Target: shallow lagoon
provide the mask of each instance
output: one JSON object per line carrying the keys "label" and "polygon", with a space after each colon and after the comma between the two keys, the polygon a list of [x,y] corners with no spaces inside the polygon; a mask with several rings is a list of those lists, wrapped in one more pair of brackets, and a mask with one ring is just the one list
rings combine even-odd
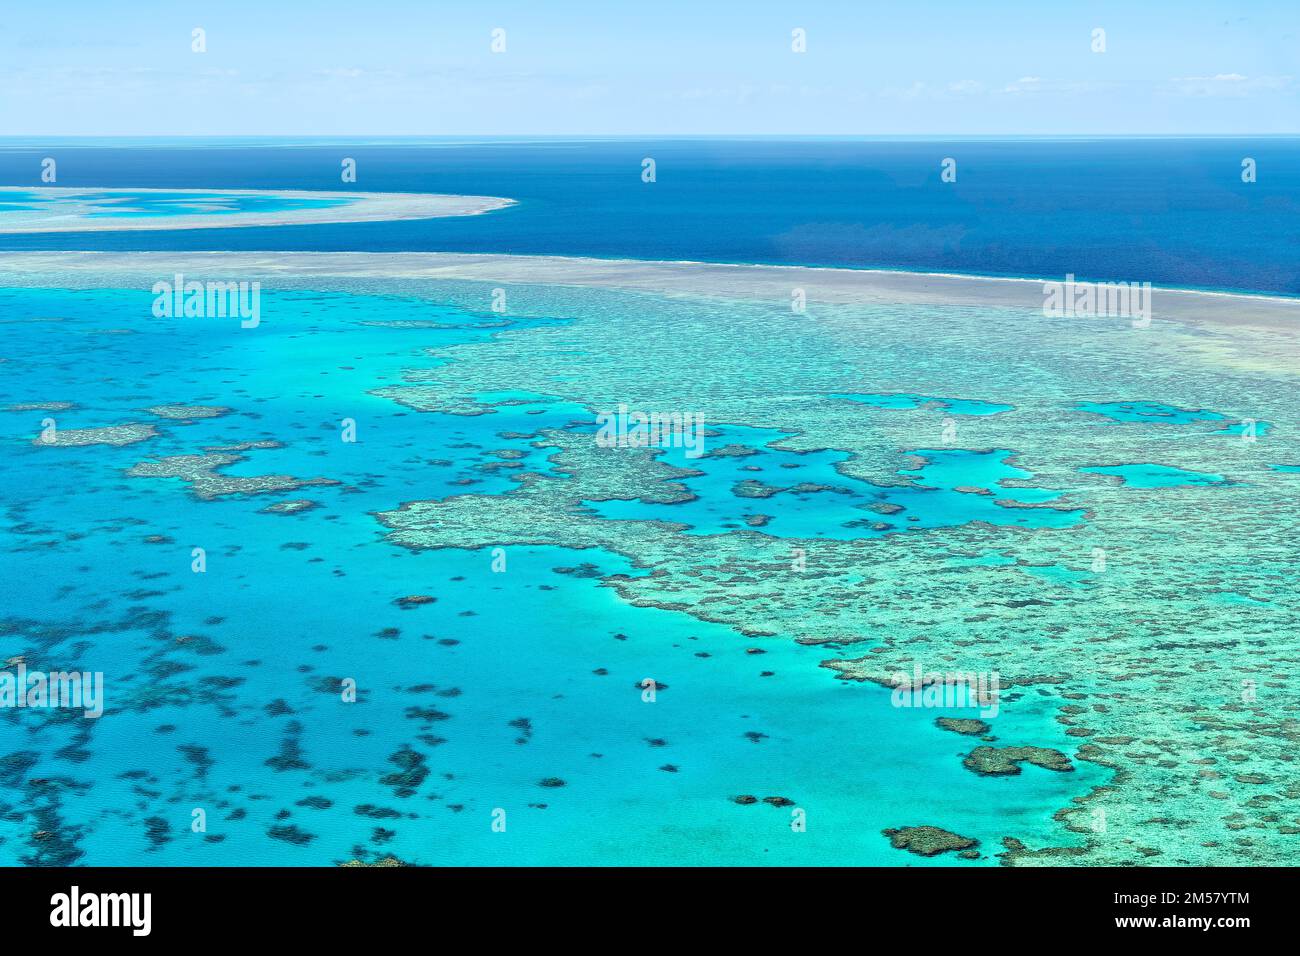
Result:
{"label": "shallow lagoon", "polygon": [[[880,829],[928,823],[979,838],[986,864],[1010,836],[1051,862],[1074,850],[1090,861],[1279,861],[1290,852],[1286,711],[1294,626],[1294,538],[1280,530],[1294,482],[1266,463],[1293,461],[1294,393],[1271,372],[1202,363],[1175,328],[1132,344],[1129,332],[1045,323],[1032,368],[997,342],[1023,329],[1024,316],[996,311],[925,309],[931,332],[919,344],[893,308],[821,309],[791,320],[769,304],[660,298],[601,290],[511,287],[509,319],[487,312],[492,284],[372,282],[388,296],[310,290],[266,292],[260,329],[152,320],[145,291],[19,292],[0,300],[8,368],[1,414],[20,479],[5,485],[7,620],[0,653],[117,670],[120,707],[91,728],[20,715],[40,728],[3,758],[6,858],[49,862],[67,857],[328,862],[393,854],[414,861],[700,861],[927,862],[889,846]],[[1008,679],[993,743],[1051,747],[1075,758],[1070,774],[1027,765],[1017,777],[981,777],[961,765],[978,740],[935,728],[932,713],[895,710],[874,678],[918,659],[928,668],[999,669]],[[758,455],[598,454],[590,435],[592,411],[624,398],[647,407],[696,409]],[[182,479],[127,476],[142,461],[263,439],[204,486],[270,474],[340,482],[200,501]],[[1223,422],[1103,422],[1076,406],[1116,396],[1276,423],[1253,443],[1215,432]],[[825,515],[907,492],[933,527],[839,537]],[[830,398],[866,383],[870,394],[977,395],[1009,411],[959,418],[953,447],[941,447],[951,410],[925,403],[895,410]],[[1079,470],[1099,463],[1152,461],[1230,479],[1224,486],[1178,484],[1150,494]],[[30,444],[48,414],[70,429],[149,421],[158,433],[130,445],[44,448]],[[808,813],[808,833],[792,833],[788,808],[732,803],[739,794],[786,797]],[[144,411],[173,404],[226,407],[228,414],[187,421]],[[749,461],[772,496],[735,495]],[[195,807],[215,808],[198,850],[187,823]],[[1025,517],[1033,526],[969,519],[976,498],[995,516]],[[849,495],[791,481],[792,463]],[[674,328],[674,336],[635,338],[649,316]],[[265,514],[270,502],[314,500],[298,514]],[[343,676],[357,677],[361,701],[338,700]],[[208,572],[190,573],[192,545],[208,548]],[[639,680],[665,683],[655,704],[641,702]],[[1237,684],[1255,679],[1259,699],[1243,709]],[[773,511],[763,528],[744,521],[749,507]],[[489,827],[496,807],[510,818],[505,838]],[[794,547],[808,550],[806,570],[790,569]],[[340,441],[340,422],[351,418],[359,440]],[[674,481],[695,498],[665,498]],[[1006,508],[1000,498],[1051,507]],[[612,521],[599,507],[631,508]]]}
{"label": "shallow lagoon", "polygon": [[1226,483],[1226,479],[1219,475],[1191,471],[1171,466],[1156,464],[1127,464],[1123,465],[1103,466],[1080,469],[1085,473],[1115,476],[1126,486],[1143,489],[1171,488],[1192,485],[1221,485]]}
{"label": "shallow lagoon", "polygon": [[851,456],[834,450],[795,453],[778,447],[786,433],[734,426],[716,426],[710,440],[713,447],[745,449],[753,454],[709,455],[691,459],[682,448],[667,448],[662,459],[675,467],[703,471],[702,475],[680,479],[695,498],[670,504],[617,500],[589,503],[596,514],[609,519],[662,520],[687,524],[691,534],[718,534],[747,527],[780,537],[856,539],[908,530],[960,525],[975,521],[1035,528],[1068,526],[1080,520],[1082,511],[1016,507],[1051,502],[1060,496],[1039,488],[1002,488],[1001,480],[1032,478],[1030,473],[1005,462],[1012,453],[1004,450],[916,449],[911,452],[924,462],[916,468],[898,472],[912,483],[891,486],[874,485],[846,475],[836,468]]}
{"label": "shallow lagoon", "polygon": [[52,190],[36,191],[0,190],[0,232],[5,226],[4,213],[37,213],[40,217],[61,218],[83,216],[88,219],[122,219],[233,215],[251,213],[280,213],[302,210],[338,208],[350,204],[346,197],[318,197],[286,195],[264,192],[221,192],[146,190],[115,190],[111,191],[69,190],[66,196]]}
{"label": "shallow lagoon", "polygon": [[[401,386],[403,369],[440,364],[422,349],[493,340],[499,318],[413,299],[304,292],[265,294],[263,335],[228,326],[153,320],[144,291],[0,291],[5,353],[21,374],[6,377],[0,405],[71,401],[73,409],[0,412],[10,461],[3,489],[4,608],[0,658],[22,654],[30,665],[104,671],[110,709],[94,724],[8,711],[0,854],[5,862],[318,864],[391,855],[417,863],[928,863],[889,847],[880,829],[931,823],[980,840],[986,865],[1008,831],[1046,840],[1055,808],[1108,776],[1087,762],[1068,775],[1030,767],[1016,778],[980,778],[960,765],[972,742],[932,724],[939,712],[894,709],[884,688],[840,680],[819,664],[849,649],[801,646],[785,637],[754,639],[679,612],[630,606],[599,581],[609,574],[643,574],[621,557],[590,550],[506,547],[503,573],[488,549],[413,551],[387,542],[372,513],[414,498],[510,494],[525,471],[565,480],[526,436],[544,428],[586,427],[591,413],[570,402],[489,383],[469,398],[489,414],[418,413],[368,391]],[[200,501],[181,480],[125,476],[140,461],[261,441],[222,474],[327,477],[338,484]],[[1069,746],[1048,696],[1031,692],[1003,705],[992,730],[1001,742]],[[121,447],[43,448],[31,443],[47,415],[65,429],[150,420],[158,437]],[[780,496],[775,528],[814,525],[825,496]],[[167,402],[228,407],[225,415],[173,422],[141,410]],[[785,796],[806,813],[807,833],[792,832],[790,808],[734,803],[737,795]],[[798,480],[830,478],[842,453],[802,455]],[[724,467],[699,479],[704,502],[735,477]],[[318,506],[291,516],[263,512],[274,501],[306,499]],[[937,451],[917,475],[922,484],[953,463]],[[725,437],[762,443],[780,436],[736,427]],[[344,676],[357,680],[359,701],[344,704],[337,689]],[[667,686],[648,704],[637,685],[648,676]],[[981,481],[1019,472],[990,458]],[[563,323],[562,317],[512,320],[512,328]],[[339,440],[342,419],[357,422],[357,442]],[[194,546],[206,549],[206,572],[190,570]],[[506,833],[491,830],[495,809],[506,810]],[[395,600],[425,594],[437,601],[404,607]],[[206,832],[191,831],[194,810],[206,813]]]}

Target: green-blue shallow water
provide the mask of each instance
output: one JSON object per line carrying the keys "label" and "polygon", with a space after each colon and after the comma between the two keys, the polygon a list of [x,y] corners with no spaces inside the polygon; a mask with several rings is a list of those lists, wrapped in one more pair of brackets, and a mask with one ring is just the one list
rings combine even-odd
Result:
{"label": "green-blue shallow water", "polygon": [[[0,858],[6,863],[315,864],[391,855],[417,863],[931,863],[893,850],[879,831],[908,822],[938,825],[993,847],[1008,828],[1046,838],[1055,808],[1105,779],[1106,771],[1085,763],[1067,775],[1030,766],[1016,778],[977,777],[960,765],[967,741],[934,725],[935,716],[974,713],[893,708],[886,688],[840,680],[818,664],[846,649],[802,646],[784,637],[752,638],[679,612],[628,605],[600,577],[641,573],[616,554],[548,548],[509,548],[504,572],[487,549],[414,552],[386,541],[372,514],[413,498],[512,493],[511,472],[529,469],[563,481],[526,437],[543,428],[590,428],[589,410],[486,383],[476,401],[503,403],[490,416],[417,413],[366,391],[397,382],[427,347],[492,340],[498,318],[412,299],[308,292],[265,293],[262,309],[275,316],[254,337],[230,324],[142,319],[150,299],[138,290],[71,291],[0,290],[0,346],[22,376],[6,376],[0,395],[5,446],[1,659],[22,655],[29,666],[104,672],[108,710],[96,721],[6,710]],[[125,476],[137,462],[268,439],[283,446],[251,449],[223,475],[327,476],[340,483],[266,495],[194,496],[179,480]],[[804,455],[790,478],[863,486],[828,513],[822,495],[777,498],[774,531],[843,520],[871,488],[833,473],[841,454]],[[136,445],[44,448],[31,443],[50,414],[62,430],[152,420],[160,434]],[[1068,746],[1047,699],[1030,695],[995,718],[999,741]],[[958,513],[934,492],[895,490],[926,523],[967,520],[994,507],[990,498],[957,495],[985,509]],[[233,408],[220,417],[168,420],[141,409],[177,401]],[[936,452],[918,480],[944,486],[957,480],[959,452]],[[700,477],[700,501],[729,500],[734,467]],[[265,514],[268,503],[308,498],[318,506],[296,514]],[[979,481],[1019,473],[989,452]],[[735,427],[723,436],[760,445],[780,435]],[[806,818],[806,833],[791,830],[792,810],[760,801],[785,796]],[[638,685],[649,676],[667,685],[647,704]],[[11,410],[38,397],[75,408]],[[339,441],[341,419],[358,421],[358,441]],[[356,679],[358,701],[342,702],[340,679]],[[511,329],[564,322],[558,318],[512,319]],[[191,571],[193,547],[206,549],[206,572]],[[437,601],[403,608],[395,600],[425,594]],[[492,829],[495,810],[505,810],[506,835]],[[206,831],[192,832],[193,811],[206,813]]]}
{"label": "green-blue shallow water", "polygon": [[[996,864],[1000,862],[1280,861],[1293,855],[1288,707],[1295,625],[1293,507],[1297,394],[1256,343],[1247,369],[1202,360],[1172,323],[1155,335],[1036,317],[1032,366],[1002,344],[1023,332],[1026,316],[1006,309],[827,306],[793,318],[764,301],[637,294],[608,289],[508,286],[508,311],[494,311],[494,283],[280,278],[266,280],[256,329],[233,318],[157,318],[149,281],[105,276],[72,290],[61,275],[0,282],[0,418],[6,457],[0,492],[0,658],[7,665],[104,673],[104,716],[0,707],[0,861],[11,864],[98,863],[619,863]],[[599,446],[595,414],[624,401],[637,408],[706,412],[704,452]],[[941,702],[905,708],[885,684],[914,669],[1001,675],[996,713]],[[975,843],[927,857],[893,846],[885,830],[934,827]]]}

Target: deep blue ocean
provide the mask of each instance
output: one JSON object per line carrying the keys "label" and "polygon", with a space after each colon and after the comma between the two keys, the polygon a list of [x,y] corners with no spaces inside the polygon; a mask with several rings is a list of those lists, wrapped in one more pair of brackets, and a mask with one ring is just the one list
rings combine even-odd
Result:
{"label": "deep blue ocean", "polygon": [[[38,185],[41,158],[57,158],[59,186],[420,191],[500,195],[518,200],[519,206],[482,217],[381,223],[110,234],[59,234],[0,237],[0,249],[452,251],[815,265],[1040,277],[1076,276],[1180,286],[1300,294],[1300,138],[1251,139],[942,140],[647,140],[461,142],[421,140],[369,145],[255,140],[157,146],[132,143],[0,141],[0,185]],[[339,164],[345,156],[357,160],[357,183],[342,184]],[[941,181],[941,161],[957,160],[957,182]],[[1256,160],[1257,182],[1242,182],[1242,159]],[[656,182],[642,182],[642,160],[656,161]]]}

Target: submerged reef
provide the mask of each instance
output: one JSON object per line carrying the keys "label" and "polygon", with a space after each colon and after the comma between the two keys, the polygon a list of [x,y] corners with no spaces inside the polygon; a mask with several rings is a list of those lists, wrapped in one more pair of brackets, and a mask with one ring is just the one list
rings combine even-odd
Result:
{"label": "submerged reef", "polygon": [[[987,302],[947,280],[927,280],[952,301],[893,296],[869,275],[673,266],[667,289],[611,287],[654,272],[653,264],[571,263],[544,285],[513,284],[482,256],[473,282],[442,258],[437,277],[329,276],[333,258],[314,257],[274,321],[222,352],[184,395],[229,397],[239,415],[171,418],[113,435],[153,445],[62,454],[16,442],[29,493],[10,509],[6,547],[34,573],[9,594],[0,657],[120,668],[98,728],[24,713],[43,750],[0,755],[0,772],[14,783],[2,814],[22,831],[0,847],[14,859],[101,861],[123,846],[154,861],[256,846],[286,862],[577,861],[691,848],[709,862],[791,859],[998,864],[1293,864],[1300,856],[1299,553],[1293,519],[1300,429],[1296,324],[1262,322],[1264,304],[1191,305],[1151,326],[1045,318],[1035,306]],[[596,413],[615,406],[700,414],[704,450],[597,442]],[[44,387],[0,397],[10,405],[49,395],[118,420],[175,397],[175,380],[118,391],[110,412],[55,367]],[[94,795],[119,796],[94,778],[122,725],[168,758],[113,771],[126,799],[102,813]],[[964,707],[911,682],[914,673],[974,676],[997,696]],[[590,807],[645,828],[613,842],[588,825]],[[149,326],[131,339],[97,338],[129,369]],[[189,573],[191,543],[224,556],[207,578]],[[809,294],[807,314],[789,314],[789,285],[797,274]],[[509,285],[509,322],[486,315],[498,284]],[[177,809],[209,806],[209,842]],[[811,826],[794,841],[772,841],[806,809]],[[509,841],[489,832],[495,808],[510,815]],[[257,378],[279,356],[279,395]],[[359,442],[338,441],[341,418],[357,419]],[[81,323],[110,321],[97,298]],[[692,294],[691,276],[727,282]],[[231,745],[195,733],[225,728]]]}
{"label": "submerged reef", "polygon": [[977,774],[989,776],[1012,775],[1021,773],[1020,763],[1025,762],[1050,770],[1068,772],[1074,769],[1068,757],[1060,752],[1051,748],[1028,746],[994,747],[981,746],[975,748],[963,761],[963,765]]}
{"label": "submerged reef", "polygon": [[98,445],[119,446],[132,444],[152,438],[158,434],[156,428],[151,424],[130,423],[100,427],[75,429],[56,429],[51,432],[43,433],[34,439],[32,444],[44,447],[78,447]]}
{"label": "submerged reef", "polygon": [[[211,452],[201,455],[178,455],[138,463],[125,472],[129,477],[176,478],[188,484],[192,494],[201,499],[209,500],[228,495],[241,495],[293,491],[306,487],[339,484],[335,480],[324,478],[298,478],[288,475],[269,475],[250,477],[222,474],[220,469],[244,461],[246,456],[230,453]],[[280,508],[281,513],[304,510],[299,508]]]}
{"label": "submerged reef", "polygon": [[934,723],[941,728],[965,735],[980,736],[988,734],[992,728],[987,722],[974,718],[964,718],[938,717]]}
{"label": "submerged reef", "polygon": [[[1288,782],[1300,731],[1296,703],[1300,600],[1285,584],[1300,568],[1300,549],[1278,520],[1293,492],[1265,462],[1265,449],[1298,439],[1297,366],[1283,358],[1276,328],[1260,333],[1260,361],[1243,358],[1250,329],[1234,325],[1230,346],[1217,329],[1168,323],[1150,337],[1001,310],[951,311],[840,303],[793,319],[756,302],[730,301],[720,323],[717,306],[680,298],[656,300],[656,316],[676,333],[669,340],[637,335],[638,310],[589,310],[567,297],[569,324],[507,332],[509,349],[471,342],[452,349],[435,385],[414,380],[399,399],[410,408],[475,415],[474,383],[492,380],[596,407],[602,396],[619,395],[633,407],[703,409],[707,421],[782,432],[770,445],[726,439],[702,458],[687,462],[659,448],[602,448],[579,431],[543,430],[535,441],[566,480],[522,474],[510,495],[464,495],[436,501],[411,501],[379,515],[394,541],[416,549],[554,545],[624,554],[640,571],[604,579],[629,604],[680,611],[752,635],[788,636],[809,644],[861,643],[864,655],[825,661],[841,679],[880,682],[919,663],[927,669],[1001,674],[1003,709],[1030,695],[1054,701],[1056,725],[1078,742],[1072,754],[1031,740],[962,757],[972,771],[1015,776],[1024,761],[1059,772],[1082,760],[1106,769],[1112,782],[1061,804],[1056,819],[1073,862],[1130,863],[1149,859],[1139,848],[1158,844],[1163,862],[1293,862],[1300,849],[1290,832],[1300,820],[1300,785]],[[860,524],[860,535],[778,535],[787,493],[773,453],[806,452],[844,450],[839,479],[916,490],[887,525]],[[722,459],[760,468],[725,493],[761,501],[762,511],[699,535],[684,511],[642,504],[722,501],[677,468],[708,471]],[[940,476],[962,497],[1028,516],[1078,509],[1071,520],[1023,524],[950,514],[945,525],[911,530],[937,499],[923,489]],[[1150,491],[1085,473],[1099,461],[1151,461],[1155,441],[1164,465],[1223,481],[1163,483]],[[925,449],[939,447],[947,427],[947,448],[1009,449],[1023,477],[953,470]],[[1077,404],[1091,395],[1108,402],[1122,381],[1137,421],[1115,422]],[[1222,433],[1223,422],[1258,418],[1275,426],[1255,443]],[[866,403],[846,400],[857,376],[873,395],[906,394],[926,401]],[[1059,859],[1051,845],[1025,846],[1002,861],[1022,865]],[[642,350],[633,370],[603,343],[636,339]],[[612,522],[584,502],[632,501]],[[555,341],[586,356],[582,365],[556,365]],[[1035,328],[1033,356],[1005,346],[1022,338],[1025,321]],[[1145,420],[1155,406],[1216,412]],[[678,342],[709,341],[683,368]],[[978,406],[942,396],[982,395]],[[814,490],[827,503],[844,496]]]}
{"label": "submerged reef", "polygon": [[40,401],[36,402],[28,402],[14,403],[5,407],[2,411],[11,412],[44,411],[62,411],[71,410],[77,407],[75,403],[63,401]]}
{"label": "submerged reef", "polygon": [[261,510],[262,513],[273,514],[299,514],[319,506],[318,502],[308,499],[290,499],[269,505]]}
{"label": "submerged reef", "polygon": [[157,405],[144,409],[148,413],[161,418],[183,421],[187,420],[215,418],[228,414],[231,409],[221,406],[169,404],[171,405]]}
{"label": "submerged reef", "polygon": [[[934,826],[924,825],[883,830],[882,834],[889,838],[892,846],[925,857],[931,857],[944,853],[957,851],[963,856],[967,856],[978,844],[978,840],[970,839]],[[978,857],[978,851],[974,851],[973,856]]]}

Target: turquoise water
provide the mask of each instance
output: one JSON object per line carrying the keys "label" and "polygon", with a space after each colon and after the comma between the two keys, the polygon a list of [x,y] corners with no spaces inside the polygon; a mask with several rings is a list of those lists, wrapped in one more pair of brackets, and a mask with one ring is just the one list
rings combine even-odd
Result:
{"label": "turquoise water", "polygon": [[315,198],[249,194],[140,193],[135,195],[111,193],[89,195],[84,198],[104,205],[88,215],[92,218],[113,217],[160,217],[184,215],[216,215],[240,213],[270,213],[299,210],[335,208],[347,205],[352,201],[342,198]]}
{"label": "turquoise water", "polygon": [[55,213],[68,204],[91,204],[94,208],[84,214],[91,219],[114,218],[160,218],[196,215],[227,215],[241,213],[271,213],[300,210],[335,208],[349,204],[351,200],[344,198],[321,198],[252,193],[216,193],[145,191],[135,192],[124,190],[109,192],[81,192],[67,196],[46,193],[20,192],[7,192],[0,195],[18,201],[0,203],[0,211],[47,211]]}
{"label": "turquoise water", "polygon": [[[915,529],[958,526],[976,520],[1028,528],[1065,527],[1081,521],[1082,511],[1047,508],[1017,508],[1011,503],[1040,504],[1053,501],[1061,495],[1046,489],[1001,487],[1002,480],[1032,478],[1031,473],[1007,463],[1008,451],[986,451],[913,449],[926,462],[919,468],[898,473],[913,483],[899,486],[878,486],[843,474],[836,468],[848,460],[848,453],[833,451],[795,453],[771,446],[789,435],[774,431],[733,426],[717,426],[712,447],[741,446],[754,454],[690,458],[682,447],[665,449],[663,459],[676,467],[703,471],[703,475],[680,479],[695,498],[675,503],[615,500],[587,503],[601,518],[657,520],[685,523],[694,534],[719,534],[745,528],[780,537],[850,540]],[[744,493],[758,484],[759,497]],[[754,516],[767,519],[756,526]]]}
{"label": "turquoise water", "polygon": [[1126,464],[1123,465],[1082,468],[1081,472],[1117,476],[1127,486],[1147,489],[1170,488],[1194,485],[1223,485],[1229,483],[1223,476],[1192,471],[1171,466],[1156,464]]}
{"label": "turquoise water", "polygon": [[1011,410],[1015,406],[978,400],[945,398],[902,393],[874,394],[842,393],[831,397],[848,399],[875,408],[891,410],[914,410],[930,403],[934,403],[943,409],[953,414],[975,416],[992,415]]}
{"label": "turquoise water", "polygon": [[[1112,422],[1166,425],[1186,425],[1204,422],[1227,422],[1230,416],[1217,412],[1203,409],[1190,410],[1148,401],[1131,402],[1082,402],[1076,406],[1079,410],[1102,416]],[[1261,439],[1270,433],[1273,423],[1265,421],[1243,421],[1230,422],[1207,434]]]}
{"label": "turquoise water", "polygon": [[1100,415],[1117,422],[1134,422],[1164,424],[1185,424],[1202,421],[1219,421],[1227,417],[1219,413],[1206,410],[1190,410],[1148,401],[1136,402],[1083,402],[1076,405],[1080,410]]}
{"label": "turquoise water", "polygon": [[1269,434],[1272,429],[1272,423],[1265,421],[1257,421],[1252,423],[1242,422],[1228,425],[1214,433],[1240,437],[1252,435],[1256,438],[1261,438]]}
{"label": "turquoise water", "polygon": [[[980,840],[985,865],[1006,833],[1060,840],[1051,813],[1108,776],[1091,763],[1063,775],[1028,765],[1018,777],[977,777],[960,764],[972,741],[933,726],[946,711],[896,709],[877,685],[839,680],[820,662],[861,653],[850,646],[801,646],[785,634],[759,640],[679,612],[628,605],[600,577],[647,573],[600,549],[535,548],[410,550],[390,543],[373,515],[412,500],[517,494],[523,474],[567,480],[534,441],[539,430],[590,431],[593,411],[496,380],[461,398],[491,409],[478,416],[415,411],[370,390],[413,387],[404,370],[436,371],[463,344],[506,348],[500,318],[422,299],[303,291],[264,292],[258,330],[219,320],[154,319],[145,290],[0,290],[0,352],[8,360],[0,391],[7,474],[0,488],[0,660],[22,655],[29,667],[104,672],[108,710],[97,722],[7,709],[0,765],[0,860],[5,863],[320,864],[393,855],[414,863],[958,863],[951,855],[927,860],[891,849],[880,829],[929,823]],[[1032,477],[998,450],[920,449],[908,486],[881,488],[839,473],[843,452],[792,453],[773,446],[784,433],[722,425],[708,448],[743,442],[754,456],[666,459],[703,472],[682,482],[698,497],[680,506],[610,501],[589,506],[689,523],[694,534],[728,531],[754,507],[774,513],[765,533],[886,534],[846,522],[879,520],[893,531],[981,520],[1059,527],[1081,522],[1080,512],[1001,507],[995,501],[1051,502],[1054,490],[998,487],[1000,480]],[[278,442],[220,470],[228,476],[283,475],[338,483],[200,500],[181,479],[128,476],[138,462],[258,441]],[[991,720],[998,741],[1072,749],[1049,696],[1028,693]],[[149,421],[158,436],[128,446],[42,447],[32,442],[49,416],[64,430]],[[766,483],[832,485],[833,490],[782,491],[767,499],[736,498],[734,484],[755,477]],[[144,409],[169,402],[228,407],[229,414],[183,420],[156,418]],[[510,318],[505,329],[564,329],[566,317]],[[268,504],[307,498],[317,506],[295,514],[265,513]],[[735,803],[739,794],[788,797],[794,808]],[[31,402],[74,402],[72,409],[12,409]],[[894,515],[862,510],[872,502],[903,505]],[[206,572],[192,571],[192,548],[206,550]],[[662,685],[652,704],[641,697],[647,677]],[[342,680],[356,681],[357,701],[341,699]],[[791,830],[793,808],[806,814],[807,832]],[[356,423],[356,442],[341,440],[344,419]],[[985,486],[994,496],[953,490],[963,484]],[[191,830],[195,809],[206,814],[206,831]],[[495,810],[505,810],[505,833],[492,830]],[[437,599],[420,605],[395,603],[413,594]]]}

